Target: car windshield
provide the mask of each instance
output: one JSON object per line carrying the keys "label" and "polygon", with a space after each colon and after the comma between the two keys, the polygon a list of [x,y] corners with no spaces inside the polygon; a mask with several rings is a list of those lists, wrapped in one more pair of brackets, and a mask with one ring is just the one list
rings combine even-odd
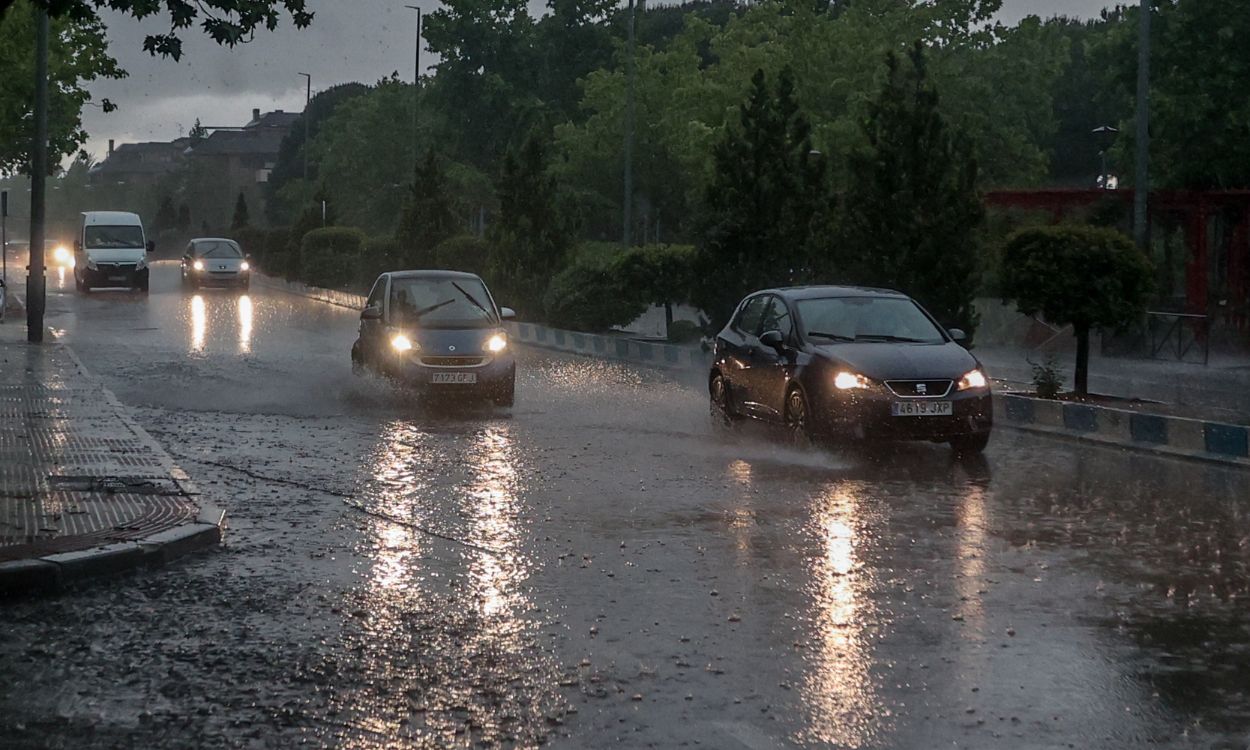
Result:
{"label": "car windshield", "polygon": [[449,328],[478,328],[493,326],[498,322],[484,284],[480,280],[472,278],[395,278],[392,282],[390,300],[391,317],[395,324],[422,327]]}
{"label": "car windshield", "polygon": [[244,256],[241,250],[233,241],[221,241],[200,242],[195,244],[195,255],[202,258],[240,258]]}
{"label": "car windshield", "polygon": [[848,343],[888,342],[938,344],[946,341],[942,333],[913,301],[897,297],[839,297],[799,300],[798,309],[807,336],[818,341],[830,341]]}
{"label": "car windshield", "polygon": [[87,226],[84,233],[84,246],[88,249],[105,249],[140,248],[144,246],[144,238],[142,228],[134,225],[109,226],[104,225]]}

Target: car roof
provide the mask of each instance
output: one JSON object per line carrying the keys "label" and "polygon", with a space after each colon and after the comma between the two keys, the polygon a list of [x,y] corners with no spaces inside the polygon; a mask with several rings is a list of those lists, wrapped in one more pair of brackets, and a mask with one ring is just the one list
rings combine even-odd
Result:
{"label": "car roof", "polygon": [[476,274],[465,272],[442,270],[406,270],[387,272],[390,277],[399,279],[412,278],[451,279],[480,280],[480,277]]}
{"label": "car roof", "polygon": [[195,238],[190,240],[190,243],[212,242],[228,242],[234,244],[238,244],[236,240],[227,238],[205,237]]}
{"label": "car roof", "polygon": [[82,213],[85,225],[134,226],[142,226],[141,220],[138,214],[131,212],[109,211],[91,211]]}
{"label": "car roof", "polygon": [[790,300],[845,297],[893,297],[905,299],[910,299],[907,295],[892,289],[858,286],[817,285],[786,287],[770,289],[762,291],[779,295]]}

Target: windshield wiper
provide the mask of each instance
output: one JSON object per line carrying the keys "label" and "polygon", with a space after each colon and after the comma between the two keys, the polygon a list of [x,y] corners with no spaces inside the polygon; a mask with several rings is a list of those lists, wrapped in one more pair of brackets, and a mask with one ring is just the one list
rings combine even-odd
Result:
{"label": "windshield wiper", "polygon": [[451,282],[452,285],[474,305],[489,317],[491,317],[491,312],[480,303],[469,293],[458,284],[455,282]]}
{"label": "windshield wiper", "polygon": [[807,336],[822,338],[840,342],[854,342],[855,338],[836,334],[820,332],[809,332]]}
{"label": "windshield wiper", "polygon": [[433,311],[455,302],[454,298],[453,300],[448,300],[408,313],[415,320]]}
{"label": "windshield wiper", "polygon": [[885,334],[860,334],[855,337],[855,341],[876,341],[894,343],[927,343],[923,340],[909,337],[904,337]]}

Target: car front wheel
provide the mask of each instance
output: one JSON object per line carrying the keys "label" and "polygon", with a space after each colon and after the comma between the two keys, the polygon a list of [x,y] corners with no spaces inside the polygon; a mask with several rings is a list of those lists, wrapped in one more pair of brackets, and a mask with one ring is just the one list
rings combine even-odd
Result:
{"label": "car front wheel", "polygon": [[784,420],[792,441],[798,447],[810,447],[813,441],[810,409],[806,398],[802,390],[796,387],[790,390],[786,398]]}
{"label": "car front wheel", "polygon": [[952,448],[957,454],[964,455],[973,455],[982,453],[987,447],[990,437],[990,432],[964,435],[953,438],[949,441]]}
{"label": "car front wheel", "polygon": [[723,427],[731,426],[742,418],[734,412],[730,403],[729,385],[727,380],[722,374],[716,373],[709,382],[710,413],[715,425]]}

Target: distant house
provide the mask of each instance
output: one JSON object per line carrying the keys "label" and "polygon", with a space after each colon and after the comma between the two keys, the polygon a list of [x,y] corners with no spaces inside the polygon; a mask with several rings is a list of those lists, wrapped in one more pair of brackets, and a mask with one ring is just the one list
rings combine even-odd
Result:
{"label": "distant house", "polygon": [[252,120],[240,128],[211,128],[211,134],[195,143],[186,151],[189,158],[209,160],[226,177],[228,184],[239,192],[267,182],[277,160],[281,144],[300,115],[279,110],[263,114],[254,108]]}
{"label": "distant house", "polygon": [[184,162],[185,152],[190,142],[190,138],[182,138],[169,142],[151,142],[122,144],[116,147],[113,140],[109,141],[108,155],[104,160],[92,166],[89,172],[89,183],[96,185],[113,185],[118,184],[141,187],[154,185],[163,177],[176,171]]}

